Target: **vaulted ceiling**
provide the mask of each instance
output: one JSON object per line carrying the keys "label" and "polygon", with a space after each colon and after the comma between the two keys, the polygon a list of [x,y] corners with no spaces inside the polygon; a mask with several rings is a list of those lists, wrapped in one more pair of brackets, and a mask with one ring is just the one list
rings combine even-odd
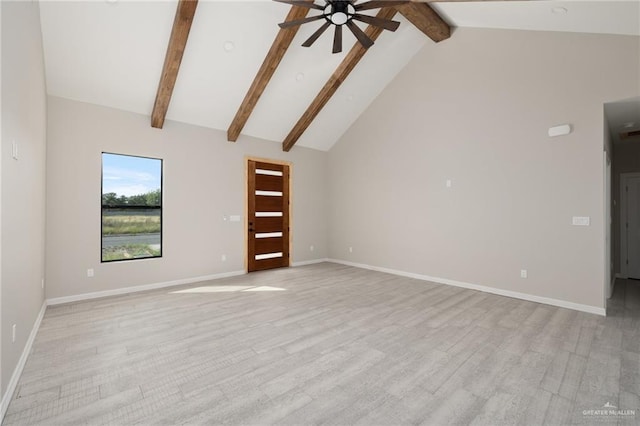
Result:
{"label": "vaulted ceiling", "polygon": [[[139,2],[109,0],[89,2],[41,2],[41,14],[48,92],[52,95],[121,109],[151,116],[177,8],[177,1],[159,1]],[[245,135],[281,142],[290,140],[300,119],[305,124],[293,142],[299,145],[327,151],[425,43],[434,43],[399,13],[393,18],[402,22],[396,33],[384,32],[314,118],[303,115],[348,55],[356,39],[349,33],[344,33],[344,48],[341,54],[331,54],[333,38],[329,31],[308,49],[300,46],[321,24],[302,24],[244,125],[238,141]],[[277,24],[284,21],[291,8],[285,4],[267,1],[199,1],[171,98],[166,97],[166,118],[225,131],[229,129],[279,31]],[[521,1],[431,3],[433,9],[453,27],[457,26],[640,35],[640,1]]]}

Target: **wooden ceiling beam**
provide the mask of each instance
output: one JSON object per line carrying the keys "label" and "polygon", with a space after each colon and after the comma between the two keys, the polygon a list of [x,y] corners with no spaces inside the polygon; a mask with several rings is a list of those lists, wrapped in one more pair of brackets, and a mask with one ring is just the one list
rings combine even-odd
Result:
{"label": "wooden ceiling beam", "polygon": [[165,57],[163,68],[157,92],[151,119],[151,123],[152,127],[161,129],[163,126],[179,70],[198,2],[198,0],[179,0],[171,34]]}
{"label": "wooden ceiling beam", "polygon": [[[253,81],[227,132],[227,138],[229,142],[235,142],[238,138],[241,132],[284,56],[300,27],[300,25],[285,29],[280,29],[256,76]],[[285,21],[291,21],[301,19],[307,16],[311,9],[305,7],[293,6],[286,17]]]}
{"label": "wooden ceiling beam", "polygon": [[395,6],[398,11],[417,28],[430,38],[435,42],[439,42],[449,38],[451,34],[451,28],[430,5],[422,2],[410,1]]}
{"label": "wooden ceiling beam", "polygon": [[[353,70],[368,50],[357,41],[344,59],[296,124],[285,139],[283,143],[283,151],[289,151],[295,144],[312,122]],[[379,27],[370,25],[365,29],[365,34],[374,42],[384,30]],[[398,11],[394,8],[383,8],[378,12],[377,17],[383,19],[392,19]]]}

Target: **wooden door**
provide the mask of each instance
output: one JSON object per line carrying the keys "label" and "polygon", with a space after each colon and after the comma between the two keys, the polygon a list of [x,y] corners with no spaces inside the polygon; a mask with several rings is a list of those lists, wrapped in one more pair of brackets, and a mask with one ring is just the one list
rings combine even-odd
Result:
{"label": "wooden door", "polygon": [[248,197],[247,232],[248,272],[289,266],[290,252],[289,233],[289,184],[290,174],[288,165],[270,163],[252,160],[248,160]]}

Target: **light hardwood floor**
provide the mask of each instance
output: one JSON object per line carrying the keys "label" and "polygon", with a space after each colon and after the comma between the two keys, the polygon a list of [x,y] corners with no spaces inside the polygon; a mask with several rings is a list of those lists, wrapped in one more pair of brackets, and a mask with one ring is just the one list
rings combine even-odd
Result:
{"label": "light hardwood floor", "polygon": [[[640,418],[640,283],[623,281],[618,283],[607,318],[565,309],[338,265],[328,263],[264,272],[188,286],[49,307],[3,424],[278,424],[289,425],[316,424],[458,424],[491,425],[637,424]],[[584,410],[601,409],[606,402],[625,410],[637,410],[637,416],[585,416]]]}

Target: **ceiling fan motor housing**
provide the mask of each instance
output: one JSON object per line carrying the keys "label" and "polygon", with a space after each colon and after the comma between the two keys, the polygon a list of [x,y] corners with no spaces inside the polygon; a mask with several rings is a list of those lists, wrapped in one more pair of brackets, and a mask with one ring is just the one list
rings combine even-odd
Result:
{"label": "ceiling fan motor housing", "polygon": [[350,21],[355,13],[355,9],[349,0],[335,0],[333,1],[328,1],[324,11],[325,18],[331,23],[335,25],[343,25]]}

